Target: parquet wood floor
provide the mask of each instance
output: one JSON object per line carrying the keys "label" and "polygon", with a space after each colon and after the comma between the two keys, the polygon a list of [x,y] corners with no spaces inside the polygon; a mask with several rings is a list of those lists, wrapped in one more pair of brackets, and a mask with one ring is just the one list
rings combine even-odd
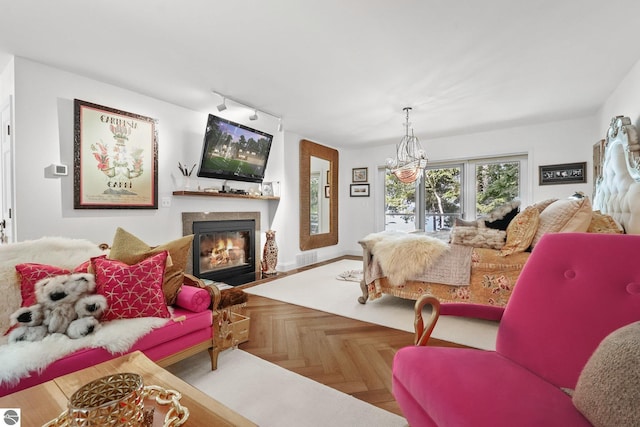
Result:
{"label": "parquet wood floor", "polygon": [[[240,345],[241,349],[263,359],[398,415],[402,414],[391,392],[391,371],[393,356],[399,348],[413,344],[413,333],[376,325],[254,295],[249,295],[246,312],[251,317],[249,341]],[[460,346],[443,341],[432,339],[429,345]]]}

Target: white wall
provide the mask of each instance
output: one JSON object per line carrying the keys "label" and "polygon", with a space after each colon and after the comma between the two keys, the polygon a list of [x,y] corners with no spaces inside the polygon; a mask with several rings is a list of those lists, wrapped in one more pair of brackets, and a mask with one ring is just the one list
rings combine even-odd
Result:
{"label": "white wall", "polygon": [[640,62],[639,60],[607,99],[598,113],[598,122],[601,136],[599,139],[604,138],[609,125],[612,118],[619,115],[628,116],[637,127],[640,126]]}
{"label": "white wall", "polygon": [[[279,181],[284,184],[281,202],[245,199],[172,196],[172,192],[181,184],[177,163],[193,164],[199,162],[208,112],[196,112],[117,87],[21,58],[15,58],[15,68],[11,74],[15,74],[15,139],[17,240],[27,240],[49,235],[85,238],[97,242],[111,242],[116,227],[123,227],[151,245],[161,243],[182,236],[181,212],[220,211],[256,211],[261,213],[262,245],[264,241],[264,231],[270,228],[281,230],[289,221],[289,217],[297,219],[297,209],[292,213],[289,202],[298,196],[285,168],[284,134],[277,131],[278,120],[262,114],[258,122],[245,123],[275,136],[265,176],[265,181]],[[73,210],[73,138],[74,134],[73,103],[74,98],[158,119],[158,197],[171,197],[171,207],[154,210],[87,209]],[[44,170],[47,165],[60,162],[68,165],[71,173],[63,178],[45,178]],[[230,108],[219,115],[238,122],[249,122],[246,117],[234,116]],[[290,263],[295,254],[282,251],[280,261],[285,264]],[[202,186],[221,185],[221,180],[198,179]],[[241,188],[252,184],[236,182],[232,187]],[[210,111],[218,114],[215,109],[216,99],[212,99]],[[291,238],[286,231],[277,237]],[[297,171],[293,176],[297,184]]]}
{"label": "white wall", "polygon": [[[538,125],[503,129],[487,132],[421,141],[430,161],[444,161],[454,159],[525,153],[529,156],[528,185],[528,197],[522,200],[524,205],[549,198],[565,198],[577,191],[582,191],[588,195],[592,195],[592,145],[601,138],[598,124],[593,116],[578,119],[553,122]],[[344,248],[347,253],[362,254],[357,241],[367,234],[377,231],[374,210],[383,204],[383,183],[376,180],[376,173],[379,166],[384,165],[385,159],[394,156],[395,144],[385,146],[354,150],[344,150],[341,154],[342,173],[340,178],[346,197],[341,198],[341,222],[350,224],[347,228],[341,228],[341,241],[346,241]],[[587,184],[538,186],[538,165],[580,162],[587,161]],[[351,181],[351,170],[355,167],[368,167],[371,198],[351,198],[348,194]]]}

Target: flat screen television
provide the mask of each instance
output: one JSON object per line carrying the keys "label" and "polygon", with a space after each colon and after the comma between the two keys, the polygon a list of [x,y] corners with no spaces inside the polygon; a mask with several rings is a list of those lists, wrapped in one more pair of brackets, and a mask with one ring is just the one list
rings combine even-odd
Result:
{"label": "flat screen television", "polygon": [[227,180],[231,180],[262,183],[272,143],[273,136],[255,129],[209,114],[205,133],[201,160],[198,172],[198,177],[217,178]]}

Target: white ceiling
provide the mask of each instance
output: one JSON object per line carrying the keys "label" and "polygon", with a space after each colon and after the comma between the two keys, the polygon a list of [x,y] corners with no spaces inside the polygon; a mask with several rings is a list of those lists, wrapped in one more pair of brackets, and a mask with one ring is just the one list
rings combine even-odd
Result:
{"label": "white ceiling", "polygon": [[221,99],[211,93],[211,88],[283,117],[285,129],[310,139],[338,147],[373,145],[397,142],[403,134],[404,106],[413,106],[411,121],[420,139],[592,115],[640,57],[637,20],[640,15],[639,0],[323,0],[93,0],[0,0],[0,68],[9,60],[5,54],[20,56],[84,75],[201,112],[214,112]]}

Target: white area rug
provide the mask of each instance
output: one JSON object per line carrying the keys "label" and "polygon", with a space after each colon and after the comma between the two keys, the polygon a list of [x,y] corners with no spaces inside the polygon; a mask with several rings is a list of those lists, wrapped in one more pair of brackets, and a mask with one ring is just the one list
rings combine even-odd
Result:
{"label": "white area rug", "polygon": [[[281,278],[256,286],[244,289],[247,293],[261,296],[372,323],[410,332],[414,332],[413,325],[414,320],[413,309],[415,302],[387,295],[379,299],[361,305],[357,300],[362,294],[359,283],[337,278],[344,272],[362,269],[362,262],[355,260],[342,260]],[[435,338],[483,349],[494,350],[498,323],[490,321],[449,316],[441,316],[432,334]]]}
{"label": "white area rug", "polygon": [[341,427],[374,426],[378,427],[407,426],[406,420],[401,417],[268,362],[241,350],[229,350],[222,352],[219,356],[217,371],[211,371],[208,352],[203,352],[175,364],[167,368],[171,372],[255,423],[263,427],[311,427],[324,426]]}

